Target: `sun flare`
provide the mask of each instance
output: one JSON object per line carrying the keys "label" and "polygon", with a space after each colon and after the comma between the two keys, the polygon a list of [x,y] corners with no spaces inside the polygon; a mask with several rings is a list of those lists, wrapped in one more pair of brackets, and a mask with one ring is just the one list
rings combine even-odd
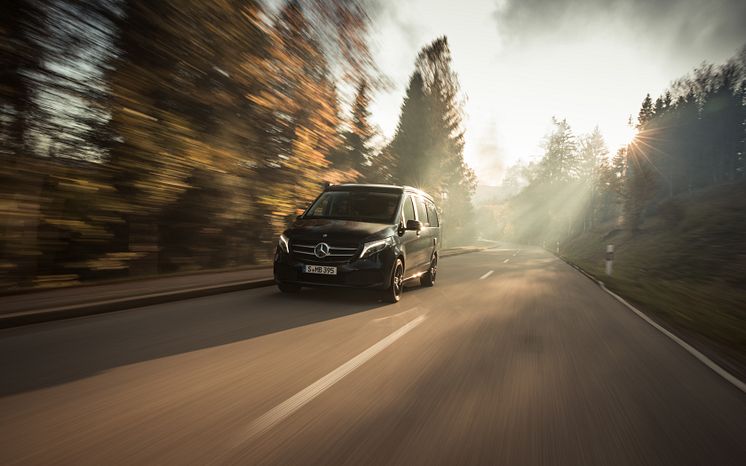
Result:
{"label": "sun flare", "polygon": [[624,147],[632,143],[636,138],[638,133],[637,129],[629,125],[623,125],[607,131],[604,135],[611,153],[615,153],[617,149]]}

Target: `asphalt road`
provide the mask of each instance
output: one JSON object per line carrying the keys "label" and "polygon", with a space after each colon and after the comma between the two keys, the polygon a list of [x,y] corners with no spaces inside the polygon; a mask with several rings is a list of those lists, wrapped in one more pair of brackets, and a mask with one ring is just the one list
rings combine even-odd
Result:
{"label": "asphalt road", "polygon": [[296,296],[282,295],[273,288],[256,289],[71,320],[0,331],[0,464],[340,464],[624,464],[717,465],[742,464],[746,455],[746,397],[569,266],[541,250],[500,249],[442,259],[435,288],[408,290],[397,305],[384,305],[368,292],[305,290]]}

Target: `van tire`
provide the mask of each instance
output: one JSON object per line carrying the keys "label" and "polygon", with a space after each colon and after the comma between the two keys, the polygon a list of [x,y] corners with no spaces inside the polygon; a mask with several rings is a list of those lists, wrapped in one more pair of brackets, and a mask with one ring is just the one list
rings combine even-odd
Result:
{"label": "van tire", "polygon": [[421,286],[426,287],[430,287],[434,286],[436,278],[437,272],[437,256],[433,256],[428,270],[425,274],[421,276],[420,280]]}
{"label": "van tire", "polygon": [[277,285],[279,289],[282,293],[297,293],[300,291],[301,287],[298,285],[287,283],[278,283]]}
{"label": "van tire", "polygon": [[404,272],[404,266],[401,259],[397,258],[392,271],[389,287],[383,291],[382,297],[384,302],[391,303],[396,303],[400,301],[403,288]]}

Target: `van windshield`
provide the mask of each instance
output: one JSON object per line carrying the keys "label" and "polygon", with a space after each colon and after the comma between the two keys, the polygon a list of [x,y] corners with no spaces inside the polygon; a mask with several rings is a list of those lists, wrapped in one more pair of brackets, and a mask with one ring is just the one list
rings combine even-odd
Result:
{"label": "van windshield", "polygon": [[316,218],[348,220],[365,222],[390,224],[394,222],[401,195],[400,193],[352,191],[327,191],[322,194],[307,211],[303,218]]}

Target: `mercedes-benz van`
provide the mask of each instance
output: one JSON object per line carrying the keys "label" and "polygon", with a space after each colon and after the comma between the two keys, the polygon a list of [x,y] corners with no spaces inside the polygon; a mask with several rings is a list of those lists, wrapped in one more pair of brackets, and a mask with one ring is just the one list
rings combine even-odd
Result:
{"label": "mercedes-benz van", "polygon": [[274,258],[274,279],[282,292],[298,292],[302,286],[329,286],[379,289],[387,302],[398,302],[405,283],[418,280],[422,286],[433,286],[436,279],[439,249],[441,238],[438,211],[432,197],[423,191],[407,186],[344,184],[328,186],[296,221],[280,236]]}

